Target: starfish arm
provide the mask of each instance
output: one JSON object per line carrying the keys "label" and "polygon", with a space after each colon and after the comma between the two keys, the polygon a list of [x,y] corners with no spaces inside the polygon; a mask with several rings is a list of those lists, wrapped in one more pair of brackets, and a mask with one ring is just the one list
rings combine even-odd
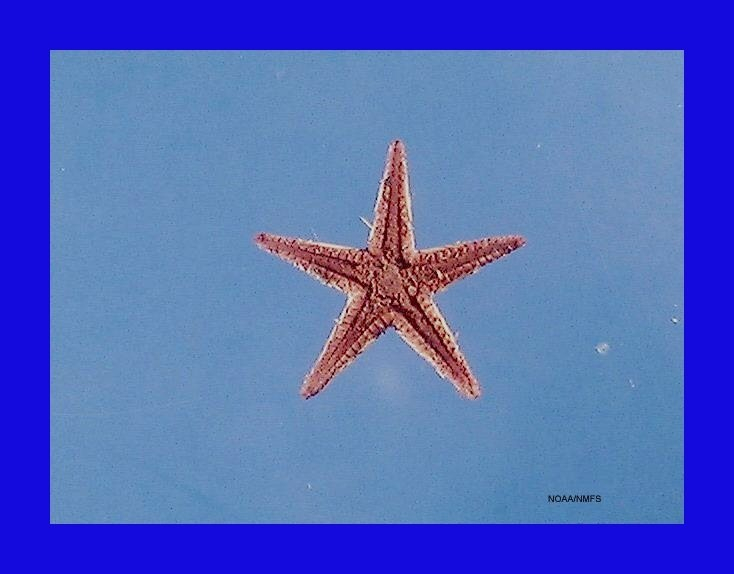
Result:
{"label": "starfish arm", "polygon": [[255,241],[259,247],[291,263],[298,268],[318,279],[329,286],[347,292],[362,284],[358,272],[359,265],[369,257],[365,250],[339,246],[317,242],[262,233],[256,236]]}
{"label": "starfish arm", "polygon": [[428,293],[420,291],[416,297],[412,297],[396,311],[394,321],[398,334],[420,355],[433,365],[439,375],[452,383],[460,394],[471,399],[478,398],[481,392],[479,383],[472,373],[466,360],[460,350],[454,336],[437,306]]}
{"label": "starfish arm", "polygon": [[404,143],[395,140],[389,147],[384,173],[380,185],[374,212],[374,220],[368,242],[368,250],[374,255],[381,255],[392,263],[410,263],[415,253],[415,246],[406,154]]}
{"label": "starfish arm", "polygon": [[429,286],[431,292],[440,291],[452,283],[466,276],[475,272],[481,267],[505,256],[525,244],[525,240],[522,236],[513,235],[486,238],[437,248],[419,251],[414,263],[417,276],[422,283]]}
{"label": "starfish arm", "polygon": [[332,380],[334,376],[354,361],[359,354],[372,342],[383,333],[391,321],[389,315],[384,313],[377,313],[372,302],[365,293],[361,292],[349,298],[326,343],[319,357],[304,382],[300,391],[302,396],[307,399],[312,397],[318,393]]}

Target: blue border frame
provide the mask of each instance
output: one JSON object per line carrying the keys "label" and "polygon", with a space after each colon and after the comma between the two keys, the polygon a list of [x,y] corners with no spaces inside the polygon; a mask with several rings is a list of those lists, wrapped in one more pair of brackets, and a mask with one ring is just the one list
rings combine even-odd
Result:
{"label": "blue border frame", "polygon": [[[716,226],[716,216],[726,217],[719,200],[729,181],[707,183],[725,150],[716,144],[716,104],[725,97],[723,82],[731,65],[711,61],[720,52],[713,38],[724,37],[723,15],[691,15],[668,3],[643,9],[638,5],[584,6],[564,11],[552,4],[540,10],[522,5],[512,14],[506,6],[468,9],[452,3],[450,13],[423,5],[354,6],[354,15],[344,3],[325,9],[288,7],[223,9],[213,16],[193,7],[190,16],[142,3],[137,5],[86,8],[56,6],[34,30],[38,37],[17,38],[31,43],[30,50],[12,50],[13,67],[6,77],[11,98],[12,146],[26,165],[8,165],[5,171],[18,179],[6,186],[6,197],[22,201],[15,213],[27,214],[6,237],[7,245],[22,245],[11,254],[25,305],[11,305],[17,314],[13,333],[17,370],[5,382],[21,392],[20,401],[5,403],[18,419],[7,432],[16,464],[5,472],[17,478],[16,491],[5,490],[21,524],[15,556],[29,566],[46,559],[56,566],[67,564],[77,569],[130,565],[171,569],[178,566],[245,566],[261,560],[274,569],[290,564],[302,570],[308,562],[323,566],[411,568],[446,565],[455,570],[475,560],[486,568],[563,565],[578,563],[583,567],[632,565],[660,570],[695,554],[698,565],[715,560],[724,525],[717,529],[716,519],[728,491],[718,486],[726,471],[709,472],[705,469],[729,451],[715,448],[725,419],[715,415],[726,403],[719,393],[725,386],[713,367],[710,377],[701,377],[717,349],[725,352],[726,338],[718,339],[704,319],[719,318],[722,308],[707,311],[703,305],[725,287],[706,278],[707,269],[721,269],[722,258],[706,266],[711,246],[726,225]],[[483,49],[620,47],[658,49],[685,49],[686,138],[685,177],[686,268],[686,445],[685,526],[348,526],[92,526],[49,525],[48,490],[49,411],[37,407],[48,402],[48,308],[45,304],[49,280],[49,203],[43,189],[47,189],[49,49],[150,48],[381,48],[462,48]],[[717,449],[708,456],[706,445]],[[15,405],[29,405],[28,413]]]}

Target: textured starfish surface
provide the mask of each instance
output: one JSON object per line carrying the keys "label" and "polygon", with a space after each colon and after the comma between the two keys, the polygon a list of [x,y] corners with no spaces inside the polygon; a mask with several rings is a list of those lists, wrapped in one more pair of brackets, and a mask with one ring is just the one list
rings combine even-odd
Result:
{"label": "textured starfish surface", "polygon": [[417,250],[415,246],[405,146],[401,141],[394,141],[389,146],[386,164],[379,189],[367,247],[360,249],[262,233],[255,237],[257,246],[287,261],[326,284],[346,293],[347,302],[315,364],[303,383],[301,394],[305,399],[316,395],[372,342],[389,327],[394,327],[407,344],[434,366],[438,374],[452,383],[461,395],[472,399],[480,396],[480,386],[458,346],[455,337],[431,296],[454,282],[477,271],[480,267],[504,256],[525,244],[524,238],[516,235],[492,237],[425,250]]}

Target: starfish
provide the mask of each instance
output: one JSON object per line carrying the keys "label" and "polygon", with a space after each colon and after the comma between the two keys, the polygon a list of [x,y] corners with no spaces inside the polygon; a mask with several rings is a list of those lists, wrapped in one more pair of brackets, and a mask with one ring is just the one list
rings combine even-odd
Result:
{"label": "starfish", "polygon": [[455,337],[433,299],[433,295],[451,284],[524,245],[526,240],[519,235],[497,236],[418,251],[415,244],[405,145],[399,140],[390,144],[383,176],[380,184],[367,246],[361,249],[263,233],[257,235],[254,240],[259,247],[287,261],[326,284],[345,293],[347,302],[312,370],[306,377],[300,392],[306,400],[318,393],[389,327],[394,327],[407,344],[430,363],[441,377],[449,380],[463,397],[474,399],[480,396],[480,386],[458,346]]}

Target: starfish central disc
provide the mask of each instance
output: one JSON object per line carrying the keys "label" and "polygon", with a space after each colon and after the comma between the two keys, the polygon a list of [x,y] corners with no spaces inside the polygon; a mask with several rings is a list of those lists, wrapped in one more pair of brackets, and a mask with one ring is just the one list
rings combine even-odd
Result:
{"label": "starfish central disc", "polygon": [[392,263],[386,263],[382,271],[378,276],[378,279],[376,283],[376,290],[385,297],[391,299],[395,299],[403,292],[404,288],[403,279],[400,273],[400,268],[396,265]]}

